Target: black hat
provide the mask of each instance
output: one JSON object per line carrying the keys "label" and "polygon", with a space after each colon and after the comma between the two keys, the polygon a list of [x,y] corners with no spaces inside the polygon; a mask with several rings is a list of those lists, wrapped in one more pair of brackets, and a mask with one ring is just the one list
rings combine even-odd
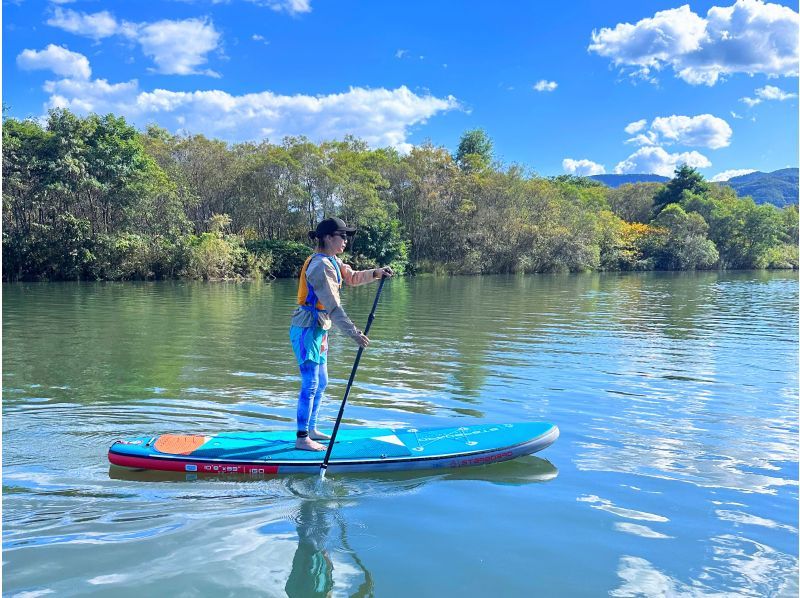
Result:
{"label": "black hat", "polygon": [[315,230],[310,232],[309,235],[313,238],[321,239],[323,236],[332,234],[336,232],[354,233],[357,229],[354,227],[348,227],[342,219],[334,217],[322,220],[317,226]]}

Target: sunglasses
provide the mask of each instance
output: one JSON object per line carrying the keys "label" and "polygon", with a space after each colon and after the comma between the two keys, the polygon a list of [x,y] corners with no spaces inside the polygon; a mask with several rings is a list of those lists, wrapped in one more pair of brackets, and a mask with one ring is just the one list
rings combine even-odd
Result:
{"label": "sunglasses", "polygon": [[331,236],[337,236],[341,238],[346,239],[350,238],[352,235],[346,232],[342,232],[336,231],[338,232],[331,233]]}

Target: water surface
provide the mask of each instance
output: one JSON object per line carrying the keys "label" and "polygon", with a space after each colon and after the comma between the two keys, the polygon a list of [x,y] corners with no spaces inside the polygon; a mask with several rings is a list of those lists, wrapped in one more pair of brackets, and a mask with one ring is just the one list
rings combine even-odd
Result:
{"label": "water surface", "polygon": [[[246,479],[194,479],[124,473],[107,467],[106,450],[116,438],[165,432],[211,433],[222,430],[292,429],[298,382],[286,332],[297,283],[111,283],[3,285],[3,590],[6,595],[334,596],[523,595],[599,596],[692,595],[792,596],[798,594],[798,282],[795,273],[712,273],[396,279],[386,286],[346,414],[345,426],[428,426],[546,419],[560,425],[562,437],[542,454],[506,463],[428,475],[330,475],[325,484],[312,477]],[[331,384],[323,415],[334,418],[356,349],[340,335],[332,340]],[[376,286],[345,290],[345,305],[355,321],[363,326]]]}

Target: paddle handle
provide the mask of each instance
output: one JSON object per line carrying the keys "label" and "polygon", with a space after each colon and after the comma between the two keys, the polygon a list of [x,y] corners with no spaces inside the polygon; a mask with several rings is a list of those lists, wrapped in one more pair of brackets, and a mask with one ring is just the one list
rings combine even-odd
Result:
{"label": "paddle handle", "polygon": [[[359,347],[340,407],[323,462],[320,468],[320,477],[324,478],[341,421],[348,398],[364,348],[365,347]],[[387,277],[382,275],[380,281],[369,317],[363,333],[366,337],[370,329],[383,287]]]}

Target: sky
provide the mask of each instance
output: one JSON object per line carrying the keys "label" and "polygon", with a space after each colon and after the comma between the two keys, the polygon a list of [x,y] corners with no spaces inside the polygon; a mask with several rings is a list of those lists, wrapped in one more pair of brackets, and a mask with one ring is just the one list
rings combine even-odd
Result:
{"label": "sky", "polygon": [[696,167],[708,179],[721,180],[753,170],[769,171],[798,165],[798,33],[800,22],[796,4],[741,0],[730,2],[597,1],[488,3],[471,1],[233,0],[110,1],[104,0],[3,0],[3,101],[6,116],[42,118],[50,108],[67,108],[79,114],[114,112],[142,129],[152,122],[177,133],[200,134],[232,142],[268,140],[278,144],[285,135],[304,135],[315,141],[339,139],[350,133],[376,147],[392,146],[405,153],[425,141],[455,151],[464,132],[481,127],[493,141],[495,158],[505,165],[517,164],[540,176],[645,173],[669,176],[680,162]]}

